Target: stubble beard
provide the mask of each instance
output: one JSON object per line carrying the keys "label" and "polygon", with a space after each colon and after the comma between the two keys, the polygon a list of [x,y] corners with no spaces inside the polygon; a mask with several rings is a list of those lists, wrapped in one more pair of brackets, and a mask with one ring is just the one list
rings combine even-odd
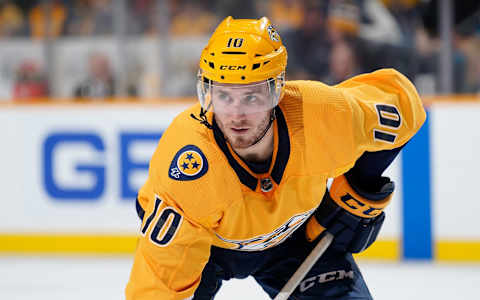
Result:
{"label": "stubble beard", "polygon": [[[225,133],[227,128],[220,122],[220,126],[228,143],[235,149],[244,149],[249,147],[256,143],[262,136],[270,121],[270,116],[266,115],[258,125],[253,129],[249,129],[253,132],[248,133],[248,135],[236,135],[230,132]],[[239,127],[246,125],[248,125],[248,121],[243,121],[236,123],[231,121],[227,127],[228,129],[232,124]]]}

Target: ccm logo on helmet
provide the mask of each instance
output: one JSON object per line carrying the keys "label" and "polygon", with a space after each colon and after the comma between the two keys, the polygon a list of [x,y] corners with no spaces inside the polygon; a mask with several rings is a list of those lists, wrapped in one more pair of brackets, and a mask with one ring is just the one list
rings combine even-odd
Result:
{"label": "ccm logo on helmet", "polygon": [[246,65],[221,65],[220,68],[220,70],[246,70]]}

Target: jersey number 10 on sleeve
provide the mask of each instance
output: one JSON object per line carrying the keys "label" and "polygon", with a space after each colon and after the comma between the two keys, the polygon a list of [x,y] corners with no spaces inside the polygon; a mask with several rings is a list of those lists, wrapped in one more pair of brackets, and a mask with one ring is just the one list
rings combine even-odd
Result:
{"label": "jersey number 10 on sleeve", "polygon": [[[183,217],[172,207],[167,206],[160,211],[159,216],[150,234],[150,240],[155,244],[161,247],[167,246],[170,242],[175,236],[181,224]],[[157,195],[155,198],[155,205],[153,210],[146,220],[144,225],[141,231],[142,235],[145,235],[152,222],[157,215],[158,210],[162,201]]]}
{"label": "jersey number 10 on sleeve", "polygon": [[[401,125],[401,120],[402,122],[401,116],[398,110],[395,106],[386,104],[377,104],[375,105],[379,123],[381,126],[393,129],[398,129]],[[374,129],[374,139],[390,143],[394,143],[397,136],[398,135],[393,133],[377,129]]]}

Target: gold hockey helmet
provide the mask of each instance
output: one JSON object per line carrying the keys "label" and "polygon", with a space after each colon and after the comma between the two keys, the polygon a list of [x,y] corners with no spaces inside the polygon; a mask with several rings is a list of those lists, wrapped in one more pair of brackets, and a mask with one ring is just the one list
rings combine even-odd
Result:
{"label": "gold hockey helmet", "polygon": [[[211,37],[207,45],[202,52],[200,59],[197,86],[198,97],[204,109],[218,112],[227,107],[229,102],[223,101],[214,101],[222,98],[216,98],[216,90],[227,87],[231,90],[238,88],[244,89],[248,88],[252,91],[263,92],[265,97],[250,97],[243,100],[247,112],[265,111],[271,109],[277,105],[282,95],[284,83],[285,71],[287,63],[287,52],[278,33],[267,18],[263,17],[257,20],[253,19],[234,19],[230,16],[221,22]],[[251,99],[264,100],[259,102]]]}

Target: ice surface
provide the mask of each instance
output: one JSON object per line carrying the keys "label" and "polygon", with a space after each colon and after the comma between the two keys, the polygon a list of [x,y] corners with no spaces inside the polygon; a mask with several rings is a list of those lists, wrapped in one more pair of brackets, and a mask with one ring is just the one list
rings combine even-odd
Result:
{"label": "ice surface", "polygon": [[[34,257],[0,256],[0,299],[5,300],[99,300],[124,299],[123,291],[128,278],[132,261],[131,257],[104,258],[92,257]],[[480,299],[480,264],[399,263],[386,263],[359,261],[360,265],[366,280],[375,299],[403,300],[408,299],[433,299],[437,300],[444,299],[452,300],[473,299]],[[249,278],[244,280],[233,280],[225,282],[215,300],[238,299],[268,299],[265,293],[256,284],[253,279]]]}

